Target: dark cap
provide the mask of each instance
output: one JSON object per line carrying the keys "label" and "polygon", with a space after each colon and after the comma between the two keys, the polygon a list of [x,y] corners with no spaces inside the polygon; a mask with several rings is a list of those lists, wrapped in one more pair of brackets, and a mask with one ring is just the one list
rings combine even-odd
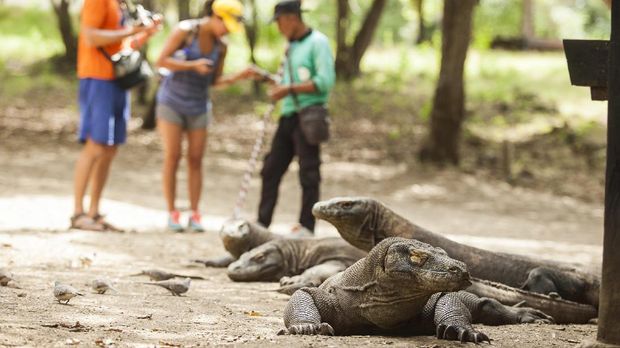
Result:
{"label": "dark cap", "polygon": [[286,14],[301,14],[302,10],[301,9],[301,0],[282,0],[277,3],[274,9],[274,14],[271,21],[275,21],[279,16]]}

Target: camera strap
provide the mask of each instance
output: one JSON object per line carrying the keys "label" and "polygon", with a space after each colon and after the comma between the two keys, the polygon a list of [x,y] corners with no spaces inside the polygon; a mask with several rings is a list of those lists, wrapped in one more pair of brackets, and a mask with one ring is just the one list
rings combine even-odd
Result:
{"label": "camera strap", "polygon": [[107,60],[114,64],[115,63],[112,59],[110,55],[102,48],[104,47],[97,47],[98,50],[104,55]]}

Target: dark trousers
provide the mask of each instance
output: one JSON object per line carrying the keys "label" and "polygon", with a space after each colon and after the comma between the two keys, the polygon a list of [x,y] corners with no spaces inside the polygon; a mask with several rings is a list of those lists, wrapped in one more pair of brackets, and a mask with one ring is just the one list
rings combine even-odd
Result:
{"label": "dark trousers", "polygon": [[312,214],[312,207],[319,200],[320,168],[320,146],[308,144],[299,126],[298,114],[287,117],[281,117],[272,144],[270,151],[265,158],[263,168],[261,172],[262,182],[261,197],[258,212],[258,222],[267,227],[271,224],[274,210],[277,202],[280,182],[295,155],[299,158],[299,178],[302,189],[302,203],[299,224],[314,232],[315,218]]}

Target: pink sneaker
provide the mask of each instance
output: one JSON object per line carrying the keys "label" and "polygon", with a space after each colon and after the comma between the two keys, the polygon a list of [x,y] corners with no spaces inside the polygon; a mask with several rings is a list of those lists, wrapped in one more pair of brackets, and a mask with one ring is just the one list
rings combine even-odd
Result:
{"label": "pink sneaker", "polygon": [[180,212],[176,210],[172,211],[171,211],[169,215],[167,229],[173,232],[183,232],[184,230],[183,226],[180,223]]}
{"label": "pink sneaker", "polygon": [[201,223],[201,216],[199,212],[195,211],[194,211],[190,217],[188,223],[188,227],[191,231],[196,232],[204,232],[205,230]]}

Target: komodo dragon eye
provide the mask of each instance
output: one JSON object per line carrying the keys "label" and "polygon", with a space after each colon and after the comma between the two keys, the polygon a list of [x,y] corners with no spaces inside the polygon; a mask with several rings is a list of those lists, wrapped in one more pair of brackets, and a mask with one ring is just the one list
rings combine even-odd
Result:
{"label": "komodo dragon eye", "polygon": [[340,206],[344,209],[349,209],[353,207],[353,202],[349,201],[345,201],[345,202],[340,203]]}
{"label": "komodo dragon eye", "polygon": [[252,257],[252,261],[258,262],[262,262],[265,258],[265,255],[263,254],[259,254]]}
{"label": "komodo dragon eye", "polygon": [[409,257],[412,263],[416,265],[421,266],[425,263],[428,257],[428,255],[415,250],[411,250],[410,253]]}

